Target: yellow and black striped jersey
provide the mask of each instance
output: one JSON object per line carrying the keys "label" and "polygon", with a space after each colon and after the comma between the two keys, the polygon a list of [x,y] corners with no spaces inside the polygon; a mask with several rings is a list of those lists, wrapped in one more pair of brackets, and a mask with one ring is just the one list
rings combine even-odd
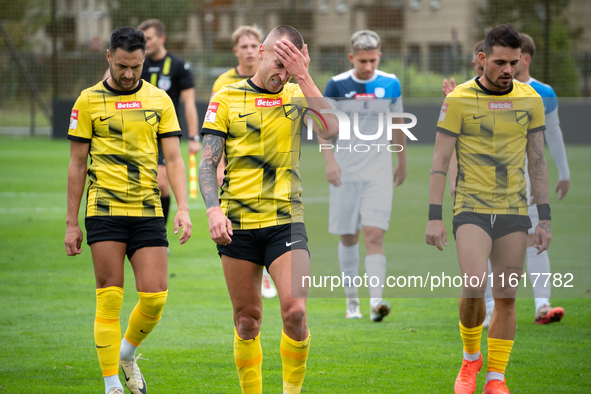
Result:
{"label": "yellow and black striped jersey", "polygon": [[131,216],[148,217],[163,216],[158,185],[156,180],[158,152],[157,139],[162,137],[181,136],[180,129],[173,104],[167,93],[141,80],[136,88],[130,91],[119,91],[112,88],[104,81],[83,91],[73,107],[68,134],[70,140],[90,143],[90,165],[88,169],[88,176],[86,216]]}
{"label": "yellow and black striped jersey", "polygon": [[525,159],[528,134],[545,130],[544,108],[542,98],[528,85],[514,80],[511,87],[506,92],[496,93],[484,88],[477,78],[458,86],[446,99],[441,110],[436,130],[457,137],[456,154],[458,165],[454,206],[454,215],[463,212],[490,214],[528,215],[528,205],[526,196]]}
{"label": "yellow and black striped jersey", "polygon": [[249,78],[252,76],[243,76],[238,73],[236,67],[223,73],[218,77],[214,83],[212,90],[212,96],[222,88],[223,86],[244,80]]}
{"label": "yellow and black striped jersey", "polygon": [[302,190],[300,181],[299,164],[303,112],[306,105],[306,101],[298,85],[291,83],[286,84],[278,93],[273,93],[258,87],[249,79],[225,86],[211,99],[203,125],[202,134],[213,134],[225,138],[225,153],[227,160],[227,165],[220,198],[222,210],[233,223],[233,229],[255,229],[296,222],[303,222],[303,206],[301,196]]}

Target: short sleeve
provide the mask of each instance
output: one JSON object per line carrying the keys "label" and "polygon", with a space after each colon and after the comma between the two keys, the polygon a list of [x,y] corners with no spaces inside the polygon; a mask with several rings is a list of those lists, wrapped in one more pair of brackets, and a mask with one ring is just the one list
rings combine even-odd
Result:
{"label": "short sleeve", "polygon": [[76,101],[72,110],[70,120],[68,134],[68,139],[81,142],[90,142],[93,131],[93,126],[87,94],[83,92]]}
{"label": "short sleeve", "polygon": [[174,106],[171,99],[167,94],[163,94],[163,106],[162,115],[159,124],[158,134],[158,138],[162,138],[166,137],[177,136],[181,134],[178,120]]}
{"label": "short sleeve", "polygon": [[393,100],[391,104],[390,105],[390,109],[392,112],[396,112],[399,113],[404,112],[403,105],[402,97],[400,96],[396,98],[391,99]]}
{"label": "short sleeve", "polygon": [[201,132],[202,135],[207,134],[212,134],[226,138],[229,127],[229,112],[226,95],[227,89],[223,89],[223,90],[215,94],[212,98],[208,106]]}
{"label": "short sleeve", "polygon": [[323,95],[326,97],[330,97],[334,98],[338,97],[337,87],[335,81],[331,78],[327,84]]}
{"label": "short sleeve", "polygon": [[179,65],[179,77],[178,81],[179,85],[179,90],[181,91],[189,89],[194,87],[194,82],[189,63],[182,63],[182,61]]}
{"label": "short sleeve", "polygon": [[532,97],[533,102],[532,103],[533,110],[532,113],[532,118],[529,123],[528,134],[545,130],[545,123],[544,104],[542,98],[538,95],[534,96],[536,97]]}
{"label": "short sleeve", "polygon": [[462,107],[460,102],[460,98],[447,96],[441,108],[437,124],[436,130],[452,136],[457,137],[460,135],[462,124]]}

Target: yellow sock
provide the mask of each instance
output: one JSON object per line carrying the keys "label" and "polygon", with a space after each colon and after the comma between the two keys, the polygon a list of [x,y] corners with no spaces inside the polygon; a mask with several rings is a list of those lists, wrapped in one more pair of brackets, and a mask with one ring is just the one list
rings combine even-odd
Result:
{"label": "yellow sock", "polygon": [[120,287],[113,286],[111,287],[97,289],[96,292],[97,303],[94,327],[94,337],[100,365],[103,376],[118,375],[120,346],[121,338],[121,330],[119,322],[119,318],[124,292]]}
{"label": "yellow sock", "polygon": [[467,352],[465,353],[474,354],[480,351],[480,347],[482,332],[482,325],[472,328],[467,328],[463,326],[461,322],[459,324],[461,337],[463,342],[463,349]]}
{"label": "yellow sock", "polygon": [[282,337],[280,349],[283,367],[283,391],[287,394],[299,394],[301,391],[304,379],[306,367],[306,363],[311,337],[310,333],[304,341],[296,341],[290,338],[282,330]]}
{"label": "yellow sock", "polygon": [[138,292],[139,296],[139,301],[130,315],[129,322],[125,335],[125,339],[134,346],[138,347],[142,342],[154,328],[160,319],[167,298],[168,290],[156,293],[148,293]]}
{"label": "yellow sock", "polygon": [[488,361],[487,372],[496,372],[504,374],[507,365],[514,341],[510,340],[497,339],[493,338],[487,338],[488,348]]}
{"label": "yellow sock", "polygon": [[234,356],[239,378],[240,385],[243,394],[262,394],[262,348],[260,342],[260,334],[253,339],[249,340],[244,340],[239,337],[235,328],[234,347]]}

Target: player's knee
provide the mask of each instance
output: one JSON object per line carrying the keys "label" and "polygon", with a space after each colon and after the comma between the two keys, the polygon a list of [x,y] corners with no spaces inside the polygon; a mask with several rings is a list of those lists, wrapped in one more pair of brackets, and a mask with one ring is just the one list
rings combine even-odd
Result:
{"label": "player's knee", "polygon": [[245,339],[251,339],[258,335],[260,329],[262,317],[261,312],[254,309],[243,309],[237,313],[235,318],[236,324],[236,329],[240,338]]}
{"label": "player's knee", "polygon": [[365,231],[364,234],[364,241],[366,245],[366,248],[378,248],[382,247],[383,243],[383,238],[384,232],[380,229],[376,229],[372,231]]}
{"label": "player's knee", "polygon": [[141,313],[151,318],[158,318],[161,316],[164,306],[166,302],[168,291],[166,291],[155,293],[149,293],[139,292],[139,301],[138,308]]}
{"label": "player's knee", "polygon": [[96,310],[96,316],[105,319],[119,319],[119,316],[123,299],[123,289],[116,286],[110,286],[112,287],[100,288],[96,290],[97,305]]}
{"label": "player's knee", "polygon": [[479,299],[480,299],[485,297],[486,285],[484,286],[467,286],[463,288],[462,294],[462,298]]}
{"label": "player's knee", "polygon": [[516,302],[516,298],[515,297],[509,298],[496,298],[495,296],[495,306],[505,309],[514,307]]}
{"label": "player's knee", "polygon": [[295,327],[301,326],[306,320],[306,312],[305,305],[298,303],[282,310],[282,318],[285,325],[289,325]]}

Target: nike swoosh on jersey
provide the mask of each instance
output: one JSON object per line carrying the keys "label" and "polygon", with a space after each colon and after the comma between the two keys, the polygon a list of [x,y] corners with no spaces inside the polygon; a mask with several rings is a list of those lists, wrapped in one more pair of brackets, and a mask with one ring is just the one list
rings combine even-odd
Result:
{"label": "nike swoosh on jersey", "polygon": [[244,114],[239,114],[238,117],[241,118],[254,114],[256,112],[250,112],[252,113]]}
{"label": "nike swoosh on jersey", "polygon": [[115,116],[116,115],[111,115],[113,116],[104,117],[100,117],[100,120],[101,122],[109,119]]}
{"label": "nike swoosh on jersey", "polygon": [[489,115],[487,114],[479,116],[478,117],[474,115],[473,114],[473,119],[475,119],[475,120],[483,117]]}
{"label": "nike swoosh on jersey", "polygon": [[288,247],[296,243],[301,242],[301,240],[295,240],[297,241],[290,242],[286,242],[286,247]]}

